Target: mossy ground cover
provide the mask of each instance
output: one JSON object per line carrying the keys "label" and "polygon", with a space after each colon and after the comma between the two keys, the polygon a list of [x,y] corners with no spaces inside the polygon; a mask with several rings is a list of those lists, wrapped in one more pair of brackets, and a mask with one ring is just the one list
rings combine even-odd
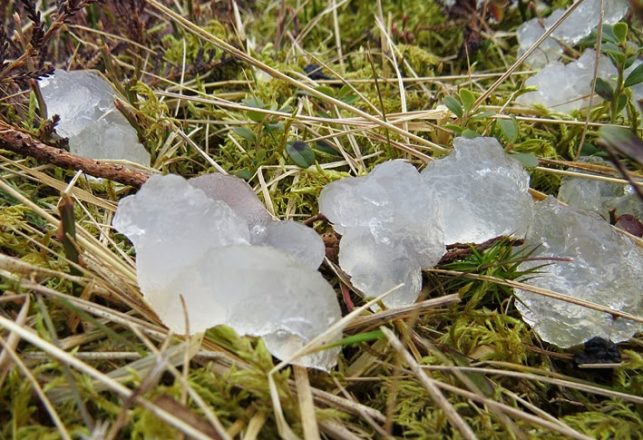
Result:
{"label": "mossy ground cover", "polygon": [[[271,438],[294,436],[309,438],[461,438],[472,432],[479,438],[639,438],[643,429],[643,354],[640,336],[618,346],[623,362],[608,369],[579,369],[572,359],[577,350],[561,350],[540,341],[515,310],[511,289],[493,281],[521,279],[516,267],[522,257],[508,241],[500,240],[483,251],[470,252],[425,274],[423,298],[433,304],[375,317],[366,312],[349,321],[339,366],[330,373],[286,368],[273,371],[276,364],[260,340],[239,336],[227,328],[212,329],[201,340],[170,336],[144,302],[137,286],[132,245],[110,227],[118,200],[135,189],[107,180],[100,181],[0,148],[0,438]],[[599,128],[619,124],[637,133],[640,121],[630,112],[615,114],[610,102],[568,116],[514,105],[528,75],[516,62],[515,27],[536,13],[535,2],[488,0],[484,10],[473,10],[474,1],[457,1],[451,9],[434,0],[377,1],[247,1],[157,0],[53,1],[7,0],[0,5],[0,120],[50,145],[65,147],[53,134],[33,80],[54,68],[98,69],[121,91],[121,107],[152,156],[152,171],[190,176],[222,170],[248,180],[276,217],[303,220],[317,214],[317,197],[325,184],[345,176],[363,174],[382,161],[402,157],[420,167],[447,152],[455,134],[496,136],[529,167],[535,196],[556,193],[561,177],[581,152],[596,152]],[[337,290],[345,312],[362,304],[328,263],[321,271]],[[634,11],[628,17],[627,50],[636,55],[641,47],[641,26]],[[333,232],[321,219],[312,224],[321,235]],[[547,7],[565,6],[571,2],[553,0]],[[565,58],[578,56],[578,48],[568,48]],[[638,177],[635,162],[622,161]],[[512,72],[500,84],[493,83],[506,72]]]}

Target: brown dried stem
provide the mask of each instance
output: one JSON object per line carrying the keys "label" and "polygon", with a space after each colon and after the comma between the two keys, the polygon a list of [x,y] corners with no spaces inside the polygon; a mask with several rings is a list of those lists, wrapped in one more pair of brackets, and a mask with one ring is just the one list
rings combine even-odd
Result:
{"label": "brown dried stem", "polygon": [[30,156],[41,162],[55,165],[66,169],[81,170],[86,174],[101,178],[106,178],[127,185],[138,188],[150,177],[149,173],[128,168],[123,165],[76,156],[64,150],[46,144],[27,133],[0,121],[0,148],[5,149],[26,156]]}

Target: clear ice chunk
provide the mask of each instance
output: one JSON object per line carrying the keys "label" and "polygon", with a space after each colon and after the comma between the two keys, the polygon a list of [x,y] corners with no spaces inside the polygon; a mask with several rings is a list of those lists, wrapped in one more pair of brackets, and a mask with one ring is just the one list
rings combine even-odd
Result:
{"label": "clear ice chunk", "polygon": [[[526,86],[534,86],[538,89],[519,96],[515,102],[524,105],[542,105],[558,112],[568,112],[582,108],[588,104],[594,70],[596,55],[595,51],[591,49],[586,49],[579,59],[566,65],[558,61],[552,62],[539,72],[526,80]],[[600,55],[597,76],[614,85],[614,78],[617,74],[617,70],[606,55]],[[595,93],[592,101],[595,105],[603,100]]]}
{"label": "clear ice chunk", "polygon": [[[576,208],[595,212],[606,220],[610,219],[610,211],[614,210],[617,217],[628,213],[639,219],[643,219],[643,203],[629,185],[625,185],[580,177],[564,176],[558,194],[558,200]],[[598,157],[589,156],[579,158],[579,162],[585,162],[610,167],[609,163]],[[579,172],[587,173],[580,169]]]}
{"label": "clear ice chunk", "polygon": [[369,296],[378,296],[402,282],[406,285],[386,297],[383,301],[388,307],[398,307],[415,302],[421,287],[421,268],[432,268],[446,251],[439,219],[439,211],[434,192],[423,184],[421,176],[413,166],[401,160],[393,160],[378,165],[366,176],[343,179],[329,184],[323,189],[319,199],[319,210],[333,223],[335,230],[343,235],[340,245],[340,266],[348,274],[356,287]]}
{"label": "clear ice chunk", "polygon": [[[524,62],[532,68],[543,68],[548,64],[559,59],[563,53],[563,49],[559,43],[554,39],[550,37],[543,41],[540,45]],[[535,18],[523,23],[517,30],[517,37],[519,45],[518,57],[522,56],[542,35],[545,31],[538,18]]]}
{"label": "clear ice chunk", "polygon": [[460,243],[480,243],[502,235],[524,236],[531,221],[533,204],[529,191],[529,175],[518,161],[508,156],[495,138],[481,137],[470,139],[459,137],[454,140],[454,150],[445,158],[433,161],[422,173],[425,185],[435,190],[441,214],[441,222],[447,244]]}
{"label": "clear ice chunk", "polygon": [[220,173],[212,173],[189,179],[190,184],[202,190],[206,195],[214,200],[219,200],[224,202],[229,206],[250,225],[264,224],[272,221],[272,217],[248,183],[238,177],[227,175]]}
{"label": "clear ice chunk", "polygon": [[631,215],[643,223],[643,203],[632,187],[628,185],[625,188],[623,196],[612,199],[606,201],[606,206],[609,211],[614,210],[616,218],[627,214]]}
{"label": "clear ice chunk", "polygon": [[126,160],[146,166],[150,166],[150,155],[139,141],[135,130],[123,115],[114,105],[117,94],[109,83],[95,72],[83,70],[73,71],[55,70],[54,75],[40,79],[39,84],[47,109],[49,117],[56,115],[60,116],[60,121],[56,127],[57,135],[68,138],[70,152],[77,155],[94,159]]}
{"label": "clear ice chunk", "polygon": [[317,270],[324,260],[325,254],[325,246],[317,233],[311,228],[291,220],[273,222],[267,223],[260,233],[251,234],[251,244],[259,246],[269,246],[282,251],[295,257],[308,266],[315,270]]}
{"label": "clear ice chunk", "polygon": [[[530,275],[526,283],[639,316],[643,314],[643,297],[640,292],[643,281],[643,251],[626,237],[618,233],[606,222],[596,215],[561,205],[551,197],[536,204],[534,219],[527,236],[526,245],[532,248],[539,245],[532,257],[549,257],[566,258],[572,261],[553,261],[545,267],[537,270],[541,273]],[[516,305],[525,320],[543,340],[563,348],[580,344],[596,336],[618,342],[628,339],[643,327],[638,323],[587,308],[522,290],[516,290]],[[540,260],[523,262],[517,270],[523,271],[540,266],[545,262]]]}
{"label": "clear ice chunk", "polygon": [[[335,292],[310,263],[273,247],[251,245],[251,232],[247,220],[224,201],[214,199],[181,176],[151,176],[138,193],[120,200],[113,225],[134,243],[137,254],[137,272],[138,282],[146,300],[169,330],[181,334],[186,333],[181,294],[185,300],[190,333],[202,332],[211,327],[223,324],[230,326],[238,333],[263,337],[269,350],[280,359],[286,359],[315,337],[325,332],[341,315]],[[329,349],[301,357],[294,363],[308,367],[328,369],[335,365],[339,349]],[[329,341],[337,340],[341,334],[329,335]],[[288,238],[288,230],[282,236]]]}
{"label": "clear ice chunk", "polygon": [[[175,332],[185,333],[178,292],[183,294],[190,317],[190,330],[195,333],[220,324],[228,325],[240,334],[262,337],[271,353],[281,359],[286,359],[317,336],[325,332],[341,315],[335,292],[318,271],[314,270],[288,255],[273,248],[256,246],[233,246],[211,249],[194,265],[186,271],[176,272],[176,278],[162,290],[152,292],[144,291],[146,298],[154,298],[158,305],[154,308],[167,326]],[[332,349],[299,358],[295,364],[327,370],[335,366],[339,349]],[[327,342],[336,340],[342,335],[332,334]],[[168,311],[164,317],[159,313],[159,306]]]}
{"label": "clear ice chunk", "polygon": [[[525,61],[530,67],[541,68],[557,60],[562,56],[563,50],[559,42],[573,46],[589,35],[598,26],[600,14],[600,0],[585,0],[534,52]],[[517,37],[519,45],[518,56],[522,56],[543,34],[547,28],[548,30],[563,14],[565,10],[557,9],[541,23],[539,18],[535,18],[523,23],[517,30]],[[610,25],[616,23],[627,13],[628,5],[627,0],[609,0],[604,2],[605,9],[604,14],[604,24]]]}
{"label": "clear ice chunk", "polygon": [[339,260],[340,267],[351,276],[351,281],[356,288],[374,297],[378,296],[401,284],[404,284],[388,295],[382,300],[388,308],[402,307],[413,303],[417,298],[421,289],[422,276],[420,264],[402,243],[379,243],[367,229],[351,228],[342,238],[340,243]]}
{"label": "clear ice chunk", "polygon": [[223,202],[210,200],[202,191],[189,185],[182,177],[174,175],[150,177],[136,195],[123,198],[119,203],[113,223],[114,227],[129,238],[137,249],[137,269],[139,285],[143,291],[162,289],[175,276],[172,272],[187,270],[210,249],[233,245],[250,245],[250,236],[247,223]]}
{"label": "clear ice chunk", "polygon": [[[582,4],[552,33],[553,37],[570,45],[575,45],[597,28],[600,20],[600,16],[601,0],[584,0]],[[629,6],[628,0],[603,0],[604,8],[604,13],[603,24],[610,25],[616,23],[626,14]],[[564,11],[561,9],[557,9],[544,20],[545,28],[549,28],[562,16]]]}
{"label": "clear ice chunk", "polygon": [[249,185],[243,180],[237,177],[218,173],[212,173],[193,178],[187,181],[192,185],[204,191],[209,198],[225,202],[238,215],[245,220],[250,229],[250,242],[254,245],[270,246],[284,251],[295,256],[316,270],[322,264],[325,254],[325,248],[322,240],[312,229],[293,221],[275,221]]}

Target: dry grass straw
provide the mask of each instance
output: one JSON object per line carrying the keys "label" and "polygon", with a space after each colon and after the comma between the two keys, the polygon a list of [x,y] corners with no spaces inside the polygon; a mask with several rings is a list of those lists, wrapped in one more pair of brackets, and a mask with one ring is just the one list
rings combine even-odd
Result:
{"label": "dry grass straw", "polygon": [[[369,381],[382,385],[388,372],[417,384],[418,392],[448,419],[451,429],[467,440],[478,437],[463,408],[482,408],[517,438],[525,438],[524,422],[549,434],[587,440],[588,436],[533,404],[518,391],[505,389],[496,378],[513,378],[524,384],[545,384],[640,406],[642,397],[560,375],[507,362],[481,361],[467,366],[455,365],[444,348],[430,341],[416,323],[428,314],[446,315],[461,303],[460,292],[449,292],[404,308],[373,313],[368,310],[395,288],[361,305],[292,356],[263,372],[246,353],[237,353],[209,335],[183,340],[167,333],[142,298],[136,284],[134,261],[116,241],[110,225],[117,200],[94,194],[78,173],[70,184],[52,176],[50,166],[31,167],[23,161],[0,155],[0,189],[45,222],[46,230],[10,228],[11,232],[53,259],[58,253],[44,238],[60,226],[53,204],[36,203],[13,182],[30,182],[71,196],[83,218],[78,227],[78,244],[84,251],[80,277],[6,255],[0,255],[0,276],[17,284],[21,291],[0,296],[0,305],[23,302],[13,320],[1,313],[0,385],[6,382],[9,371],[15,367],[29,383],[62,439],[73,438],[57,408],[77,384],[46,390],[34,370],[36,363],[46,358],[88,376],[96,391],[113,393],[124,406],[116,418],[107,422],[106,435],[115,438],[128,426],[129,410],[142,407],[189,438],[261,438],[274,424],[281,438],[296,439],[300,431],[306,440],[325,437],[356,439],[376,435],[389,439],[400,391],[400,381],[394,382],[386,415],[385,406],[360,402],[351,385]],[[320,171],[328,172],[347,168],[353,174],[365,173],[370,163],[384,156],[382,151],[367,151],[364,145],[389,145],[420,163],[430,162],[432,153],[445,153],[448,148],[419,134],[435,130],[430,125],[455,120],[447,109],[410,110],[408,89],[418,84],[425,92],[432,83],[447,89],[472,85],[482,91],[473,108],[482,107],[507,81],[532,72],[518,70],[522,63],[569,15],[583,0],[577,1],[525,54],[501,72],[431,77],[417,75],[396,45],[380,1],[373,25],[383,43],[381,55],[395,72],[390,77],[348,78],[339,11],[349,0],[329,2],[295,37],[284,32],[282,42],[290,40],[289,55],[315,61],[338,79],[313,81],[295,72],[282,71],[264,63],[247,48],[233,46],[170,8],[159,0],[147,0],[157,17],[247,64],[330,106],[333,113],[327,117],[317,116],[308,100],[292,113],[251,107],[236,101],[256,84],[248,79],[204,84],[209,89],[238,88],[212,97],[188,76],[187,49],[184,39],[178,82],[140,67],[146,60],[139,54],[125,60],[111,58],[116,67],[157,82],[156,97],[170,108],[169,133],[159,151],[158,166],[180,162],[182,151],[196,152],[201,168],[229,172],[200,141],[211,128],[224,135],[242,154],[248,151],[231,133],[232,128],[253,123],[242,115],[250,111],[275,118],[313,136],[312,141],[330,141],[341,154],[340,159],[319,164]],[[271,401],[251,404],[235,422],[224,424],[191,376],[206,366],[220,377],[251,372],[263,374],[265,396]],[[361,343],[360,353],[327,377],[300,367],[292,367],[293,379],[280,376],[297,357],[319,350],[338,332],[354,334],[378,327],[384,338],[372,343]],[[32,297],[40,303],[65,303],[96,321],[91,331],[51,342],[33,330]],[[296,166],[279,164],[258,166],[253,180],[273,217],[280,215],[279,189],[291,182],[294,187],[304,179],[306,173]],[[642,317],[511,280],[435,268],[427,272],[524,290],[641,323]],[[514,116],[517,121],[536,125],[583,127],[583,139],[587,128],[607,125],[599,121],[565,119],[546,118],[508,103],[502,106],[486,105],[484,110],[500,110],[492,119]],[[92,35],[136,48],[150,58],[158,55],[153,49],[123,36],[75,23],[67,27],[80,46],[98,47],[85,36]],[[327,57],[306,51],[303,42],[328,18],[338,67],[334,70]],[[539,172],[624,184],[610,169],[599,170],[596,176],[558,167],[581,168],[583,164],[572,162],[542,162]],[[363,87],[377,83],[395,86],[402,111],[386,113],[370,101]],[[93,341],[104,339],[109,332],[128,334],[140,351],[78,351]],[[181,391],[175,410],[146,396],[157,387],[162,374],[169,374]],[[369,112],[319,91],[318,85],[345,85],[369,107]],[[180,119],[181,110],[189,104],[217,109],[203,119]],[[232,2],[235,36],[243,43],[249,35],[237,3]],[[469,372],[492,378],[493,397],[485,395],[469,381]],[[56,290],[54,280],[79,285],[84,295],[75,296]],[[201,431],[180,409],[187,408],[206,421],[212,431]],[[138,387],[125,386],[133,371],[143,377]],[[283,213],[288,218],[298,214],[294,202],[289,200]],[[441,365],[425,365],[421,356],[434,353]],[[326,262],[339,280],[349,283],[330,261]],[[18,348],[23,341],[39,351],[23,352]],[[322,416],[324,411],[340,413],[344,419]],[[369,371],[377,371],[378,377],[367,377]],[[115,368],[109,362],[127,362]],[[443,378],[456,377],[455,385]],[[394,365],[385,360],[392,355]],[[496,79],[487,87],[484,81]]]}

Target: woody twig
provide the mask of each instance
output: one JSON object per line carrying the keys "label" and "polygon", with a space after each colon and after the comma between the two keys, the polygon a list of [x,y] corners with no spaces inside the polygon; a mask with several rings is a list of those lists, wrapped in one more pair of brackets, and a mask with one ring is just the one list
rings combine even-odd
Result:
{"label": "woody twig", "polygon": [[0,121],[0,149],[5,149],[26,156],[32,157],[40,162],[52,164],[67,169],[80,170],[89,175],[96,177],[109,179],[127,185],[138,188],[150,177],[149,173],[128,168],[126,166],[77,156],[66,151],[46,144],[35,138],[30,134]]}

